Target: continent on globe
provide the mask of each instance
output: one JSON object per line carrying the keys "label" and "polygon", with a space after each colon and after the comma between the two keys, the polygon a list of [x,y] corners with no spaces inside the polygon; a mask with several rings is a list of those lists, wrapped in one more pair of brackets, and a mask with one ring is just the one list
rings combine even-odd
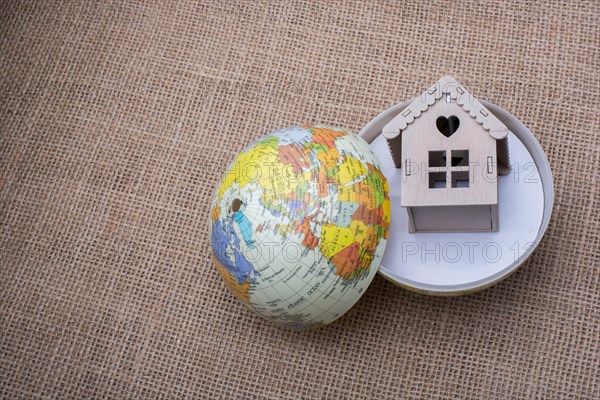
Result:
{"label": "continent on globe", "polygon": [[380,165],[367,143],[355,134],[341,129],[322,126],[300,126],[281,129],[266,136],[245,149],[231,164],[218,185],[211,207],[210,233],[215,264],[224,281],[237,298],[250,308],[274,322],[296,329],[307,329],[324,326],[341,316],[358,300],[375,275],[386,245],[390,219],[390,207],[387,182],[380,169]]}

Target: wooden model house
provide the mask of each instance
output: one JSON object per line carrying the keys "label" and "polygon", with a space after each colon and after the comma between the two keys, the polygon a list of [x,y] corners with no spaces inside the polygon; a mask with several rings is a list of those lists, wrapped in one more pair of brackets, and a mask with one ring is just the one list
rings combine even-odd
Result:
{"label": "wooden model house", "polygon": [[451,77],[444,77],[416,99],[383,128],[396,168],[402,168],[401,195],[401,205],[407,208],[410,232],[471,231],[497,231],[499,227],[498,192],[498,176],[510,173],[508,150],[507,127]]}

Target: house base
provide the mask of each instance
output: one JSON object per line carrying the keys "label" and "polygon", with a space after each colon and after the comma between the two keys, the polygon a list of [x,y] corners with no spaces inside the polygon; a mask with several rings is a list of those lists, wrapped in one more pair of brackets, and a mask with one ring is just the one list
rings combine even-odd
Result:
{"label": "house base", "polygon": [[498,231],[499,227],[499,221],[498,204],[493,205],[439,206],[407,207],[409,222],[409,233],[424,232],[483,232]]}

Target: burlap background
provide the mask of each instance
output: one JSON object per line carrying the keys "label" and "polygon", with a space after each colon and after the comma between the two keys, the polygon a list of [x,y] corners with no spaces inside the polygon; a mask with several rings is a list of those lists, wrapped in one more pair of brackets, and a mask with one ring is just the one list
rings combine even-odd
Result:
{"label": "burlap background", "polygon": [[[214,1],[202,3],[63,2],[2,2],[0,14],[0,267],[0,392],[4,398],[89,397],[238,398],[424,398],[600,398],[599,245],[600,238],[599,163],[600,11],[598,1],[513,4],[490,1],[461,4],[429,0],[415,3],[313,3],[293,0],[250,3]],[[548,233],[535,255],[512,278],[482,293],[461,298],[432,298],[407,292],[377,277],[365,296],[345,317],[323,331],[298,333],[277,329],[240,306],[222,283],[210,260],[206,220],[211,193],[226,164],[247,144],[275,128],[298,123],[321,122],[357,130],[386,107],[417,94],[444,74],[452,74],[477,95],[511,111],[531,128],[547,152],[555,175],[556,205]]]}

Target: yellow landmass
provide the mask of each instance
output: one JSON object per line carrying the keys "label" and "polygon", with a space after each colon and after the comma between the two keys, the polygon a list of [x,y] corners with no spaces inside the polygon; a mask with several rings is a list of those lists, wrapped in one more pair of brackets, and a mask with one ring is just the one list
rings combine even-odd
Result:
{"label": "yellow landmass", "polygon": [[[386,192],[385,197],[385,199],[382,204],[383,216],[383,221],[388,224],[390,223],[391,217],[391,211],[390,200],[388,195],[387,193],[389,192]],[[385,237],[387,240],[387,229],[386,232],[386,237]]]}
{"label": "yellow landmass", "polygon": [[321,239],[320,248],[323,255],[328,258],[333,257],[338,252],[351,244],[355,241],[352,229],[331,224],[323,224],[321,231]]}
{"label": "yellow landmass", "polygon": [[289,166],[280,163],[269,166],[269,174],[262,174],[259,180],[259,184],[264,190],[262,198],[265,203],[271,202],[276,204],[288,201],[288,195],[295,192],[299,182],[310,182],[311,178],[311,171],[304,171],[300,174],[294,174]]}
{"label": "yellow landmass", "polygon": [[252,182],[268,180],[270,175],[272,175],[271,166],[275,166],[279,164],[279,159],[277,147],[273,146],[264,146],[256,145],[256,146],[242,153],[236,158],[232,167],[225,175],[219,187],[218,197],[221,197],[226,190],[236,182],[238,183],[240,188]]}
{"label": "yellow landmass", "polygon": [[361,243],[368,237],[369,230],[368,230],[366,225],[361,221],[357,220],[353,220],[350,225],[349,228],[352,232],[353,233],[354,241]]}
{"label": "yellow landmass", "polygon": [[367,171],[364,165],[357,159],[353,157],[346,157],[344,161],[339,165],[339,182],[341,185],[345,185],[362,176],[366,175]]}

